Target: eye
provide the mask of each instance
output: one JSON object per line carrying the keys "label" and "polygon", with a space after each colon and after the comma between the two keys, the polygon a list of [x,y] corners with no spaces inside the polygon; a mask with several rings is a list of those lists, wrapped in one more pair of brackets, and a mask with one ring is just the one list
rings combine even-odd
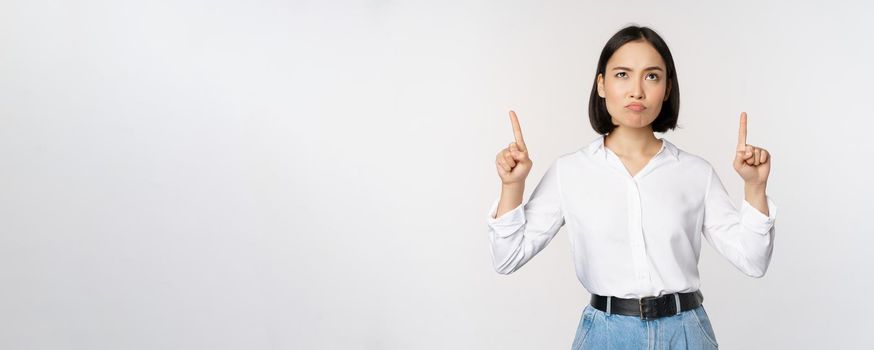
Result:
{"label": "eye", "polygon": [[646,76],[648,77],[652,76],[654,78],[651,80],[657,80],[659,79],[658,74],[655,73],[651,73]]}
{"label": "eye", "polygon": [[625,75],[623,74],[627,74],[624,72],[619,72],[617,73],[613,76],[620,77],[619,75],[621,74]]}

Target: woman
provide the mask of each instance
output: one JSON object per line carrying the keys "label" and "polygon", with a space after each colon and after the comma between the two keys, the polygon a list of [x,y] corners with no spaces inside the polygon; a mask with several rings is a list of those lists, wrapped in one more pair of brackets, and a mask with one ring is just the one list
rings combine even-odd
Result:
{"label": "woman", "polygon": [[562,155],[550,166],[525,205],[521,206],[525,180],[532,166],[516,114],[509,112],[516,140],[497,154],[496,167],[502,182],[502,193],[489,210],[488,224],[494,267],[499,273],[508,274],[519,269],[550,242],[560,228],[567,223],[577,277],[593,298],[583,310],[572,349],[698,349],[719,348],[716,338],[703,305],[697,266],[702,236],[723,256],[748,276],[759,278],[767,271],[773,247],[776,205],[765,192],[771,163],[767,150],[746,143],[746,113],[741,113],[734,168],[745,183],[745,199],[737,210],[709,161],[680,149],[665,139],[653,136],[676,127],[679,108],[679,89],[673,59],[667,46],[659,35],[647,27],[629,26],[616,33],[602,50],[590,99],[589,114],[591,125],[601,136],[579,150]]}

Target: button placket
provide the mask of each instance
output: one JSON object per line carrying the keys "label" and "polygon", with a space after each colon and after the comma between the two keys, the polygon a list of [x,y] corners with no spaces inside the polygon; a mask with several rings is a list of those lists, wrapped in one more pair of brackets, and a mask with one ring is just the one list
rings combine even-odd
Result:
{"label": "button placket", "polygon": [[636,276],[643,285],[649,280],[649,275],[648,266],[646,260],[646,250],[642,227],[641,214],[641,203],[639,189],[636,180],[630,177],[627,179],[628,195],[628,230]]}
{"label": "button placket", "polygon": [[621,160],[605,147],[604,148],[606,163],[625,177],[627,185],[627,203],[628,213],[627,218],[628,235],[632,256],[632,261],[634,268],[635,276],[640,284],[641,290],[649,290],[650,276],[646,255],[646,249],[643,235],[642,220],[642,208],[639,188],[636,180],[646,174],[654,161],[659,159],[658,154],[640,171],[637,177],[631,175],[625,167]]}

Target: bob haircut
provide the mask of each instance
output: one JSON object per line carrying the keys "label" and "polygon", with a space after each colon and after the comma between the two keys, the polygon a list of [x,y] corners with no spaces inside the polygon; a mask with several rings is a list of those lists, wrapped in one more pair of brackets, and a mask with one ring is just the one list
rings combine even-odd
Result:
{"label": "bob haircut", "polygon": [[680,102],[679,86],[677,79],[675,65],[670,50],[662,38],[654,31],[647,27],[629,26],[620,30],[610,38],[602,50],[599,60],[589,102],[589,117],[591,125],[596,132],[602,135],[612,132],[617,126],[613,123],[606,107],[606,100],[599,96],[597,76],[602,73],[605,79],[606,64],[615,52],[623,45],[629,42],[640,40],[644,40],[650,43],[661,56],[666,65],[667,84],[670,84],[669,98],[663,102],[659,114],[651,124],[653,131],[662,133],[676,128],[678,117]]}

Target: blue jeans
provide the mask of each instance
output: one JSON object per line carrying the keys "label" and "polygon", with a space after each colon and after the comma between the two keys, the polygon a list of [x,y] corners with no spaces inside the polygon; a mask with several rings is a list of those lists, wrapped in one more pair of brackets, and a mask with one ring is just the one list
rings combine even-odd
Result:
{"label": "blue jeans", "polygon": [[580,320],[571,350],[592,349],[618,350],[633,349],[662,350],[673,349],[718,349],[718,344],[708,316],[702,304],[694,309],[683,311],[677,315],[667,316],[651,320],[641,320],[639,316],[632,316],[613,314],[608,314],[587,304]]}

